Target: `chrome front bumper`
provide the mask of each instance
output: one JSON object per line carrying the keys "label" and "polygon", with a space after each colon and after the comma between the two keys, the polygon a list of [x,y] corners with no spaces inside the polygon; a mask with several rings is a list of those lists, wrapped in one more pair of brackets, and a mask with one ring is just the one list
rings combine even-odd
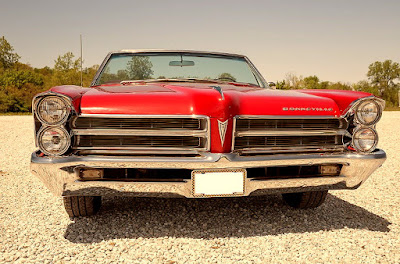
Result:
{"label": "chrome front bumper", "polygon": [[44,182],[47,187],[56,195],[67,196],[135,196],[170,197],[194,197],[192,193],[192,183],[190,179],[183,182],[132,182],[110,181],[81,181],[75,169],[84,167],[91,168],[155,168],[164,169],[168,168],[181,169],[203,169],[248,168],[282,166],[332,164],[342,164],[343,166],[339,176],[331,177],[325,177],[263,180],[245,179],[245,189],[244,196],[253,195],[335,189],[356,189],[386,160],[386,153],[382,150],[377,150],[372,153],[364,155],[352,153],[330,154],[281,155],[261,156],[253,156],[245,157],[232,154],[225,154],[207,153],[200,157],[187,157],[177,158],[161,157],[157,158],[135,157],[80,156],[62,157],[58,158],[38,157],[36,152],[31,155],[31,171]]}

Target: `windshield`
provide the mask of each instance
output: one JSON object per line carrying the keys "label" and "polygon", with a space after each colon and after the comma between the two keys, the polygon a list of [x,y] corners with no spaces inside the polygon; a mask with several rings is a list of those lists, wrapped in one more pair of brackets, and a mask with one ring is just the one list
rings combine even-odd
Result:
{"label": "windshield", "polygon": [[142,53],[138,54],[113,54],[109,59],[96,80],[95,85],[110,83],[118,83],[122,81],[147,80],[164,80],[168,79],[179,80],[207,80],[214,81],[243,83],[263,87],[263,85],[252,70],[245,58],[240,57],[205,54],[171,53]]}

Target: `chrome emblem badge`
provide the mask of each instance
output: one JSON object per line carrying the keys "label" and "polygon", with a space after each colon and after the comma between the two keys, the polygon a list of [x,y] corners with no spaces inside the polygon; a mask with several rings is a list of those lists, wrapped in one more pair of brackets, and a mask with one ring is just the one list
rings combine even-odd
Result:
{"label": "chrome emblem badge", "polygon": [[226,134],[228,125],[228,120],[227,120],[223,122],[222,122],[218,120],[217,119],[218,123],[219,133],[221,141],[221,144],[223,147],[224,143]]}
{"label": "chrome emblem badge", "polygon": [[223,100],[225,99],[224,96],[222,89],[220,86],[209,86],[211,87],[220,93],[222,101]]}
{"label": "chrome emblem badge", "polygon": [[333,108],[329,108],[315,107],[283,107],[282,110],[285,111],[333,111]]}

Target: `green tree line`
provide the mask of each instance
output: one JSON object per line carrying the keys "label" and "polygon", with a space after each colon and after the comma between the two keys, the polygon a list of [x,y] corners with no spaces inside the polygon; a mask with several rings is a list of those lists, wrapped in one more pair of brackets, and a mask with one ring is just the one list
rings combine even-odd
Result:
{"label": "green tree line", "polygon": [[[45,91],[54,86],[70,84],[71,85],[80,85],[81,80],[80,75],[80,58],[75,59],[73,52],[68,52],[55,59],[53,68],[48,67],[38,68],[31,67],[30,65],[19,62],[20,56],[15,52],[13,46],[3,37],[0,38],[0,113],[9,112],[27,112],[31,111],[31,104],[33,96],[40,92]],[[95,73],[99,65],[83,68],[83,86],[89,86]]]}
{"label": "green tree line", "polygon": [[[34,95],[40,92],[45,91],[54,86],[70,84],[71,85],[80,85],[80,58],[76,58],[71,51],[57,57],[54,61],[54,67],[34,68],[27,64],[19,62],[21,57],[15,52],[13,46],[2,36],[0,39],[0,112],[27,112],[31,111],[31,101]],[[315,75],[306,77],[298,76],[292,73],[288,73],[284,80],[279,81],[275,84],[277,89],[330,89],[362,91],[368,92],[384,99],[388,106],[399,106],[399,101],[398,94],[400,87],[400,68],[399,63],[388,60],[381,62],[377,61],[369,65],[366,75],[367,79],[353,84],[349,83],[322,81]],[[83,68],[83,86],[89,86],[95,73],[99,65]]]}
{"label": "green tree line", "polygon": [[277,89],[283,89],[287,90],[292,89],[328,89],[343,90],[362,91],[371,93],[385,100],[387,105],[391,107],[395,106],[399,106],[400,75],[400,64],[389,59],[382,62],[377,61],[369,65],[368,70],[366,74],[367,78],[366,80],[362,80],[356,83],[331,82],[320,80],[316,75],[305,77],[296,75],[292,73],[287,73],[284,79],[285,80],[277,81],[276,86]]}

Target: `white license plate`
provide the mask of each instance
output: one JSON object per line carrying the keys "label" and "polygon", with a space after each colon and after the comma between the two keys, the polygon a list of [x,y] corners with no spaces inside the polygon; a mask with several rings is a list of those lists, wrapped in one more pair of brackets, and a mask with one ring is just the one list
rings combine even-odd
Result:
{"label": "white license plate", "polygon": [[196,170],[192,171],[192,192],[193,196],[198,197],[210,197],[233,196],[240,196],[244,195],[245,189],[246,170],[240,169],[221,169],[219,170]]}

